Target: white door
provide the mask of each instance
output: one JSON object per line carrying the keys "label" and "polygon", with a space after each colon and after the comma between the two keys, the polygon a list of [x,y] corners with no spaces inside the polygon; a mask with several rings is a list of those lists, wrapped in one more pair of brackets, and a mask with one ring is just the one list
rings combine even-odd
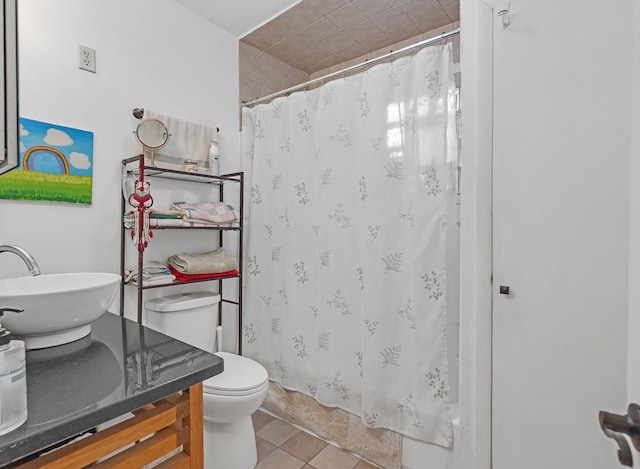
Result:
{"label": "white door", "polygon": [[[632,0],[618,1],[614,10],[595,0],[512,0],[510,26],[503,30],[497,17],[494,26],[494,91],[493,322],[492,453],[493,469],[598,469],[618,467],[615,443],[603,435],[598,424],[599,409],[623,413],[626,409],[629,208],[630,126]],[[509,286],[509,294],[499,294],[499,286]]]}

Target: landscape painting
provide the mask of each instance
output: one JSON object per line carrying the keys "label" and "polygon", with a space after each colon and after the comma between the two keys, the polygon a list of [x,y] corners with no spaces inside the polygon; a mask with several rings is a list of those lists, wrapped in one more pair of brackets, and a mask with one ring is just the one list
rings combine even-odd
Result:
{"label": "landscape painting", "polygon": [[91,132],[24,118],[20,118],[20,134],[19,138],[20,148],[19,167],[0,176],[0,198],[4,199],[38,201],[45,201],[80,204],[92,204],[93,132]]}

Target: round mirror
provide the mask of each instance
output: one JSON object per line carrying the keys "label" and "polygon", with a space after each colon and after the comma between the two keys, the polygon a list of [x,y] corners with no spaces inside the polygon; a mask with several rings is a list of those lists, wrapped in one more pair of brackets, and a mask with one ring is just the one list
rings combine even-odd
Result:
{"label": "round mirror", "polygon": [[167,128],[164,123],[157,119],[151,118],[150,119],[146,119],[139,123],[136,129],[135,134],[136,138],[140,144],[147,148],[154,149],[160,148],[167,143],[169,136]]}

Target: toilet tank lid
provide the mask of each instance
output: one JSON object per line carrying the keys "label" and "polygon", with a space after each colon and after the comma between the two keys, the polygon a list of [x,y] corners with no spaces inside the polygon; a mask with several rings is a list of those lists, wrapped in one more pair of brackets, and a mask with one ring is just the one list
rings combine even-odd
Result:
{"label": "toilet tank lid", "polygon": [[203,291],[184,293],[162,297],[146,301],[145,304],[146,309],[159,312],[169,312],[182,311],[190,309],[213,305],[220,301],[220,295],[217,293]]}

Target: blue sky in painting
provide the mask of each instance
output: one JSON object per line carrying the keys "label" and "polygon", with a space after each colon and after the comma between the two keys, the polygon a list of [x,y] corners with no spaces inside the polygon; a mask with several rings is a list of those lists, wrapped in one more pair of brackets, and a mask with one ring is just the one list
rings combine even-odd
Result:
{"label": "blue sky in painting", "polygon": [[[58,153],[62,154],[69,167],[69,174],[73,175],[92,176],[93,160],[93,132],[81,130],[20,117],[20,152],[21,162],[24,157],[25,153],[29,152],[29,168],[36,171],[58,174],[64,174],[64,166]],[[30,150],[35,147],[46,147],[52,149]]]}

